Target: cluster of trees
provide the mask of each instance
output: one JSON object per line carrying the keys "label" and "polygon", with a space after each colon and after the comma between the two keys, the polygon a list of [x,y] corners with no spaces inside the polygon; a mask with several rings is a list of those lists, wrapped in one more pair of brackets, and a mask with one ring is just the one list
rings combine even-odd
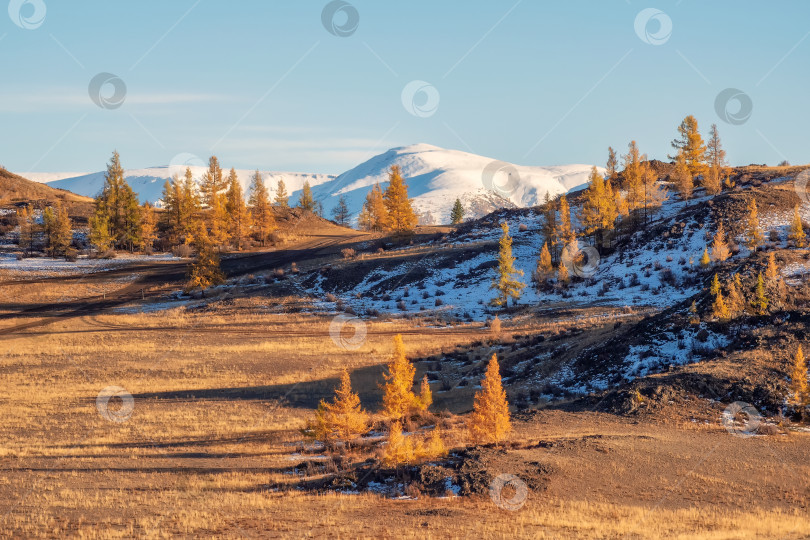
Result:
{"label": "cluster of trees", "polygon": [[60,257],[71,258],[76,256],[76,250],[73,246],[73,239],[72,224],[65,206],[58,200],[53,206],[46,207],[42,214],[42,223],[40,224],[36,218],[33,208],[27,206],[20,208],[17,212],[17,221],[20,229],[19,240],[19,245],[26,255],[33,251],[39,237],[43,237],[45,250],[47,254],[53,257]]}
{"label": "cluster of trees", "polygon": [[362,209],[358,217],[358,224],[363,230],[400,233],[408,233],[414,230],[418,222],[418,217],[408,196],[408,187],[403,178],[399,166],[393,165],[389,172],[388,185],[384,192],[379,184],[375,184],[367,195]]}
{"label": "cluster of trees", "polygon": [[[394,338],[394,352],[385,377],[382,412],[388,426],[388,441],[382,453],[382,461],[390,466],[395,466],[438,458],[446,455],[447,449],[441,430],[437,424],[426,437],[403,434],[403,427],[406,423],[411,425],[415,422],[436,422],[427,412],[433,401],[427,377],[423,377],[418,394],[413,391],[415,368],[407,358],[401,336],[397,334]],[[331,402],[321,401],[313,419],[309,421],[303,431],[309,437],[323,442],[329,448],[333,448],[339,443],[350,446],[371,429],[371,415],[362,408],[359,397],[352,389],[348,371],[344,370],[341,376],[341,382]],[[481,384],[481,390],[475,395],[474,410],[469,419],[468,428],[470,439],[477,443],[502,442],[511,429],[508,403],[502,385],[497,357],[493,355]]]}
{"label": "cluster of trees", "polygon": [[723,284],[715,272],[710,287],[710,292],[714,298],[711,309],[712,318],[725,322],[735,319],[744,314],[763,315],[767,313],[769,307],[779,307],[786,297],[786,287],[781,275],[773,252],[770,252],[764,274],[760,270],[755,277],[751,274],[744,282],[739,273],[732,274]]}

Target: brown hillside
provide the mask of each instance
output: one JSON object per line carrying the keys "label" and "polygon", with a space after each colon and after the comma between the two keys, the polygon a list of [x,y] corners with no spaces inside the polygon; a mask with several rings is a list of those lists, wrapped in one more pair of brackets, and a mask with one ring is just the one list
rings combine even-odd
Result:
{"label": "brown hillside", "polygon": [[5,204],[18,202],[37,201],[42,201],[53,202],[60,200],[66,203],[83,203],[92,202],[91,198],[78,195],[65,190],[56,189],[40,183],[29,180],[8,171],[0,167],[0,203]]}

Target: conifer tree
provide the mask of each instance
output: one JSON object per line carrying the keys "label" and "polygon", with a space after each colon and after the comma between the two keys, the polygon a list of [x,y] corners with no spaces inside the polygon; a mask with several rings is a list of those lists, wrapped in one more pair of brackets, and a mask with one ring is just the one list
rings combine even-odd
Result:
{"label": "conifer tree", "polygon": [[493,282],[490,288],[496,290],[496,297],[492,299],[491,304],[495,306],[506,306],[511,297],[515,303],[520,297],[521,291],[526,286],[515,277],[523,275],[523,271],[514,269],[514,264],[515,258],[512,253],[512,239],[509,234],[509,230],[508,223],[504,221],[501,225],[502,235],[499,244],[499,249],[497,277]]}
{"label": "conifer tree", "polygon": [[109,231],[116,246],[132,250],[138,242],[139,222],[139,209],[136,195],[126,181],[118,152],[115,151],[107,167],[102,191],[96,199],[95,203],[96,211],[107,218]]}
{"label": "conifer tree", "polygon": [[646,224],[648,216],[652,214],[655,209],[660,208],[664,201],[668,198],[665,192],[658,183],[658,178],[657,174],[647,162],[641,163],[641,179],[643,187],[643,197],[644,219]]}
{"label": "conifer tree", "polygon": [[470,416],[468,426],[472,440],[477,443],[498,443],[504,440],[511,429],[511,423],[506,394],[503,388],[497,357],[494,353],[489,362],[485,376],[481,383],[481,389],[475,394],[473,411]]}
{"label": "conifer tree", "polygon": [[710,291],[712,295],[717,295],[720,291],[720,284],[718,275],[715,272],[712,282],[710,286]]}
{"label": "conifer tree", "polygon": [[226,200],[225,207],[227,218],[228,230],[230,242],[237,250],[241,250],[245,247],[251,226],[249,213],[246,205],[243,191],[235,170],[232,168],[229,173],[228,182],[228,189],[225,196]]}
{"label": "conifer tree", "polygon": [[388,441],[383,454],[383,461],[386,465],[396,467],[403,464],[409,463],[414,460],[414,449],[413,442],[410,437],[403,436],[401,421],[396,421],[391,424]]}
{"label": "conifer tree", "polygon": [[276,194],[274,199],[274,203],[276,207],[283,208],[289,208],[289,196],[286,190],[286,187],[283,179],[279,179],[276,190]]}
{"label": "conifer tree", "polygon": [[558,264],[557,275],[557,282],[563,285],[568,283],[570,279],[569,273],[566,265],[561,262]]}
{"label": "conifer tree", "polygon": [[350,377],[348,371],[344,368],[341,377],[341,383],[335,392],[335,397],[332,403],[321,402],[325,413],[326,424],[328,429],[327,440],[341,440],[350,443],[368,430],[369,417],[362,407],[358,395],[352,391]]}
{"label": "conifer tree", "polygon": [[411,232],[417,226],[418,219],[412,207],[411,202],[408,196],[408,187],[401,175],[400,166],[393,165],[389,173],[389,183],[384,195],[385,206],[388,214],[388,226],[391,231],[402,233]]}
{"label": "conifer tree", "polygon": [[349,225],[349,221],[352,215],[348,207],[345,197],[341,195],[336,206],[332,210],[332,216],[335,222],[340,225],[345,227]]}
{"label": "conifer tree", "polygon": [[642,167],[642,159],[636,141],[631,141],[628,146],[628,152],[624,157],[625,170],[624,171],[624,187],[627,192],[627,204],[630,211],[643,207],[644,203],[644,185],[642,177],[643,172]]}
{"label": "conifer tree", "polygon": [[778,266],[775,259],[775,252],[770,252],[769,254],[765,277],[769,286],[777,285],[780,279],[780,274]]}
{"label": "conifer tree", "polygon": [[739,275],[735,273],[733,279],[729,280],[726,285],[726,288],[728,292],[726,304],[727,304],[731,317],[734,318],[743,312],[745,305],[744,297],[742,295],[742,286]]}
{"label": "conifer tree", "polygon": [[747,239],[746,243],[749,249],[753,252],[763,242],[764,238],[759,225],[758,212],[755,198],[750,196],[748,203],[748,211],[746,231]]}
{"label": "conifer tree", "polygon": [[141,215],[140,220],[139,243],[139,250],[150,253],[153,248],[154,243],[157,239],[157,216],[155,210],[149,202],[145,202],[140,209]]}
{"label": "conifer tree", "polygon": [[682,200],[688,201],[692,196],[694,187],[693,178],[689,171],[682,151],[679,151],[676,157],[675,164],[675,169],[672,176],[673,182]]}
{"label": "conifer tree", "polygon": [[700,262],[701,266],[705,268],[709,266],[711,263],[711,259],[709,255],[708,249],[704,246],[704,251],[701,257]]}
{"label": "conifer tree", "polygon": [[606,169],[605,180],[611,182],[615,182],[618,177],[618,162],[617,155],[615,151],[612,147],[609,147],[608,150],[609,155],[606,164]]}
{"label": "conifer tree", "polygon": [[548,242],[545,242],[538,258],[536,274],[537,280],[539,284],[543,283],[547,277],[551,275],[553,271],[553,267],[550,252],[548,248]]}
{"label": "conifer tree", "polygon": [[54,207],[47,207],[43,213],[43,222],[46,239],[47,252],[53,257],[62,256],[66,256],[72,242],[72,234],[71,223],[66,210],[59,200]]}
{"label": "conifer tree", "polygon": [[730,313],[728,308],[723,298],[721,291],[718,290],[715,296],[715,300],[713,304],[713,309],[712,313],[713,317],[721,321],[727,321],[730,317]]}
{"label": "conifer tree", "polygon": [[89,241],[95,248],[98,253],[104,253],[112,247],[113,239],[109,229],[109,221],[107,216],[97,211],[89,220],[90,230]]}
{"label": "conifer tree", "polygon": [[427,374],[424,374],[420,384],[420,393],[417,399],[419,409],[423,411],[427,411],[432,404],[433,400],[432,394],[427,376]]}
{"label": "conifer tree", "polygon": [[564,249],[567,245],[572,244],[576,242],[576,235],[571,224],[571,214],[566,195],[562,195],[559,199],[559,211],[560,217],[555,230],[555,244],[560,250]]}
{"label": "conifer tree", "polygon": [[794,215],[791,224],[789,239],[793,241],[797,247],[802,248],[805,246],[806,240],[806,234],[803,229],[802,220],[799,211],[799,206],[797,205],[794,209]]}
{"label": "conifer tree", "polygon": [[413,409],[417,399],[412,390],[414,381],[415,367],[406,359],[404,344],[401,335],[395,335],[394,340],[394,351],[391,362],[388,366],[388,373],[384,375],[385,380],[383,402],[383,407],[386,415],[393,420],[397,420],[407,415]]}
{"label": "conifer tree", "polygon": [[20,230],[19,239],[19,246],[26,253],[33,251],[37,225],[32,210],[28,205],[17,209],[17,218]]}
{"label": "conifer tree", "polygon": [[162,197],[166,213],[171,244],[190,243],[195,226],[195,218],[199,208],[199,199],[190,168],[187,168],[183,181],[175,174],[171,181],[165,184]]}
{"label": "conifer tree", "polygon": [[465,211],[463,206],[459,198],[457,198],[451,211],[451,223],[455,225],[459,224],[464,220]]}
{"label": "conifer tree", "polygon": [[315,202],[309,182],[310,181],[305,181],[303,185],[298,207],[305,211],[314,212],[316,207]]}
{"label": "conifer tree", "polygon": [[[672,141],[672,147],[678,151],[683,153],[685,162],[690,174],[694,177],[703,174],[705,170],[705,161],[707,150],[706,146],[699,132],[697,119],[693,116],[689,114],[682,122],[678,128],[680,137]],[[670,159],[675,159],[675,156],[670,156]]]}
{"label": "conifer tree", "polygon": [[613,229],[617,215],[615,200],[612,189],[605,185],[605,180],[593,166],[589,179],[589,187],[584,191],[585,198],[581,218],[586,234],[595,236],[597,231],[602,232],[601,245],[605,246],[606,242],[605,233]]}
{"label": "conifer tree", "polygon": [[702,184],[706,191],[710,195],[718,195],[722,190],[722,184],[719,170],[714,167],[710,167],[704,175]]}
{"label": "conifer tree", "polygon": [[230,214],[228,210],[229,200],[229,196],[228,192],[218,192],[210,196],[209,201],[209,207],[206,214],[208,230],[208,236],[213,247],[219,248],[227,243],[231,240],[231,228],[232,222]]}
{"label": "conifer tree", "polygon": [[196,230],[192,233],[194,238],[195,247],[197,251],[197,255],[193,263],[189,265],[188,274],[188,280],[185,288],[188,292],[199,288],[204,293],[207,288],[218,285],[224,282],[225,277],[220,267],[220,261],[219,256],[214,249],[204,224],[200,222],[195,222]]}
{"label": "conifer tree", "polygon": [[447,448],[443,440],[441,430],[437,424],[431,432],[428,442],[425,449],[425,454],[428,459],[437,459],[443,457],[447,454]]}
{"label": "conifer tree", "polygon": [[363,230],[381,232],[389,229],[389,222],[388,211],[385,205],[383,192],[379,184],[375,184],[367,195],[363,208],[358,218],[358,224]]}
{"label": "conifer tree", "polygon": [[709,194],[714,195],[718,194],[721,190],[721,178],[724,174],[726,163],[726,153],[722,146],[716,124],[712,124],[708,141],[707,146],[706,158],[708,162],[709,168],[708,174],[704,178],[704,186]]}
{"label": "conifer tree", "polygon": [[765,315],[769,302],[765,290],[765,284],[761,271],[758,275],[755,291],[755,296],[752,304],[756,313],[760,315]]}
{"label": "conifer tree", "polygon": [[256,170],[252,179],[249,194],[249,200],[251,219],[254,234],[257,240],[264,246],[271,234],[277,227],[270,201],[268,190],[263,180],[260,172]]}
{"label": "conifer tree", "polygon": [[714,237],[712,245],[712,259],[716,262],[722,262],[726,260],[730,257],[730,251],[726,241],[726,236],[723,224],[724,223],[720,222]]}
{"label": "conifer tree", "polygon": [[[216,156],[211,156],[209,159],[208,170],[203,174],[200,184],[201,203],[213,208],[215,198],[225,190],[227,186],[227,182],[224,178],[222,169]],[[190,172],[190,168],[187,168],[187,176]]]}
{"label": "conifer tree", "polygon": [[787,402],[796,409],[804,408],[810,404],[810,389],[808,386],[808,369],[801,345],[799,345],[794,358],[794,363],[790,378],[790,396]]}
{"label": "conifer tree", "polygon": [[542,228],[542,234],[549,246],[552,262],[555,260],[557,252],[556,248],[557,220],[556,208],[557,204],[555,199],[551,199],[549,192],[547,191],[544,196],[544,202],[542,206],[542,210],[544,217]]}

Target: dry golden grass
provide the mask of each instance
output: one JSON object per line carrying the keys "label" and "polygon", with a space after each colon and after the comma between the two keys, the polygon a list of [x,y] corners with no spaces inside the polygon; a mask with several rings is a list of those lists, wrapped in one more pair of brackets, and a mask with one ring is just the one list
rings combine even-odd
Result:
{"label": "dry golden grass", "polygon": [[[810,471],[802,454],[803,434],[772,440],[757,439],[734,454],[740,443],[717,426],[636,424],[604,415],[546,412],[535,422],[516,422],[516,437],[573,442],[512,452],[548,464],[553,472],[547,490],[531,491],[525,507],[515,513],[500,509],[488,497],[394,500],[371,494],[316,494],[291,489],[300,478],[288,473],[303,457],[293,455],[301,436],[297,432],[321,395],[329,395],[344,365],[353,372],[353,384],[373,405],[381,377],[381,366],[389,360],[392,332],[402,332],[409,357],[425,357],[482,339],[481,326],[462,326],[443,333],[424,319],[369,322],[366,342],[355,352],[338,347],[328,334],[331,318],[300,313],[276,313],[274,302],[256,297],[204,311],[173,309],[151,314],[112,314],[67,320],[4,339],[0,367],[0,535],[17,537],[140,538],[200,537],[465,538],[720,538],[803,537],[810,529],[807,513],[792,511],[807,494],[806,485],[795,484]],[[119,385],[135,396],[133,414],[123,422],[112,422],[99,415],[95,401],[101,388]],[[519,320],[503,327],[502,334],[526,330],[531,322]],[[587,317],[558,325],[604,325],[604,319]],[[438,407],[455,403],[452,392],[435,395]],[[722,445],[703,466],[706,449]],[[457,445],[462,438],[451,430],[447,436]],[[594,435],[605,437],[595,446],[589,442]],[[794,478],[782,461],[794,464]]]}

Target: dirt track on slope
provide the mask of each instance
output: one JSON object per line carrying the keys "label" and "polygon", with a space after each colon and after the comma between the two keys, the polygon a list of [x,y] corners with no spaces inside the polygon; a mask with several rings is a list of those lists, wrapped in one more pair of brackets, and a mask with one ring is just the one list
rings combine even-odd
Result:
{"label": "dirt track on slope", "polygon": [[[101,295],[37,305],[24,309],[0,315],[0,321],[23,317],[33,319],[24,323],[0,329],[0,336],[8,336],[30,329],[42,327],[66,319],[97,314],[133,301],[155,296],[162,293],[148,291],[152,287],[165,284],[181,284],[185,278],[188,262],[159,262],[150,263],[138,263],[134,265],[125,265],[112,270],[83,275],[0,282],[0,297],[13,298],[13,288],[51,283],[108,283],[119,277],[138,274],[137,279],[117,290]],[[222,259],[221,266],[227,277],[232,278],[251,273],[286,267],[294,262],[299,264],[338,252],[338,247],[350,244],[363,236],[335,235],[312,236],[291,248],[230,256]]]}

